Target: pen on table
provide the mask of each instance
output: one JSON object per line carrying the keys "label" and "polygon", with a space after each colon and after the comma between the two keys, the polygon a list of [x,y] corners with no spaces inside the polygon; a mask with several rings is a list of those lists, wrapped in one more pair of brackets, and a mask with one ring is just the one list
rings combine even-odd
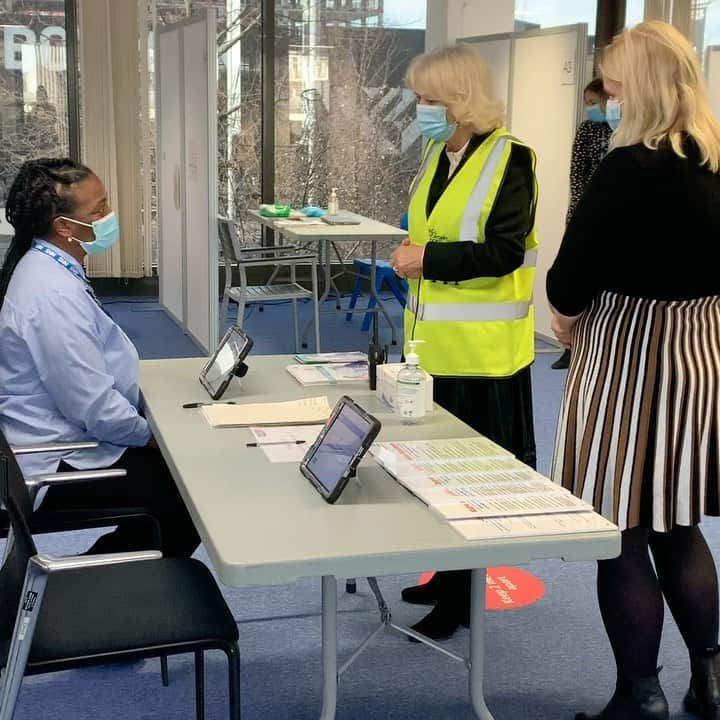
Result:
{"label": "pen on table", "polygon": [[234,401],[222,401],[218,402],[192,402],[183,404],[182,408],[186,409],[219,404],[238,404]]}
{"label": "pen on table", "polygon": [[292,444],[299,445],[307,443],[305,440],[292,440],[290,441],[280,441],[258,442],[250,442],[246,443],[246,447],[260,447],[266,445],[273,445]]}

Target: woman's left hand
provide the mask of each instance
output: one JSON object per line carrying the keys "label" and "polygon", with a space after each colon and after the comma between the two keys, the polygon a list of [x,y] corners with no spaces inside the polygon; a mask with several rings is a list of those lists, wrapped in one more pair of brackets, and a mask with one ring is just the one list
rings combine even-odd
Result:
{"label": "woman's left hand", "polygon": [[551,329],[554,334],[563,347],[568,349],[572,348],[574,329],[578,320],[579,316],[569,317],[553,311],[551,322]]}
{"label": "woman's left hand", "polygon": [[396,274],[401,278],[418,278],[422,275],[423,267],[424,246],[413,245],[407,237],[400,246],[395,249],[391,256],[391,264]]}

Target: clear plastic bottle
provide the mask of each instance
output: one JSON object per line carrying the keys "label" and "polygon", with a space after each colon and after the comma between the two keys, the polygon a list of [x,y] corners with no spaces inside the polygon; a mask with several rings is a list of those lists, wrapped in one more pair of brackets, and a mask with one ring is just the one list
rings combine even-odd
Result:
{"label": "clear plastic bottle", "polygon": [[425,375],[419,365],[419,357],[416,351],[416,344],[425,341],[409,340],[410,350],[406,357],[406,364],[397,374],[397,388],[396,409],[404,424],[414,424],[423,422],[426,411],[426,398]]}
{"label": "clear plastic bottle", "polygon": [[332,188],[328,203],[328,207],[327,211],[328,215],[337,215],[339,211],[339,204],[337,194],[337,188]]}

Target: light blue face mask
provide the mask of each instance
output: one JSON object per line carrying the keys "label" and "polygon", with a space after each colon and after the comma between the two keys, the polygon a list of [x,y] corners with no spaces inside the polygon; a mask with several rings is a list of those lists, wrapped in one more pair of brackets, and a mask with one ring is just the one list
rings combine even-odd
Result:
{"label": "light blue face mask", "polygon": [[117,242],[119,238],[119,222],[117,217],[113,211],[112,211],[99,220],[92,223],[88,223],[64,216],[60,218],[67,221],[87,227],[92,228],[95,239],[93,242],[80,242],[80,244],[88,254],[96,254],[104,252]]}
{"label": "light blue face mask", "polygon": [[429,139],[441,142],[447,142],[454,134],[457,128],[457,124],[449,124],[447,121],[447,107],[440,105],[430,105],[418,103],[416,107],[417,113],[417,123],[420,133],[425,137]]}
{"label": "light blue face mask", "polygon": [[606,121],[613,131],[618,129],[622,119],[622,101],[610,98],[606,104]]}
{"label": "light blue face mask", "polygon": [[586,112],[588,118],[591,122],[600,123],[605,122],[606,116],[599,104],[593,104],[588,107]]}

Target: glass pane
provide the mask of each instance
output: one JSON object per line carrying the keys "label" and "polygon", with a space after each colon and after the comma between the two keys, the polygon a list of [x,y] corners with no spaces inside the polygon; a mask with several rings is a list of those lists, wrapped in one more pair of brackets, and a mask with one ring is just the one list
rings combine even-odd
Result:
{"label": "glass pane", "polygon": [[422,143],[414,122],[414,95],[403,86],[404,73],[411,58],[424,50],[425,0],[283,0],[278,2],[276,42],[276,200],[297,207],[316,205],[326,208],[331,189],[336,188],[341,208],[396,225],[407,208],[407,190],[416,169]]}
{"label": "glass pane", "polygon": [[627,0],[626,5],[626,19],[625,26],[630,27],[642,22],[644,18],[645,2],[644,0]]}
{"label": "glass pane", "polygon": [[[21,164],[32,157],[65,156],[69,153],[67,97],[67,60],[64,3],[38,0],[9,0],[0,5],[0,19],[3,47],[0,57],[0,206],[4,206],[8,188]],[[0,234],[12,234],[12,228],[5,226],[3,211]]]}
{"label": "glass pane", "polygon": [[261,0],[227,0],[225,18],[218,39],[219,65],[219,97],[218,101],[219,123],[219,211],[221,215],[244,220],[244,211],[258,206],[261,189],[261,138],[262,108],[261,99],[262,83],[261,60],[262,47]]}
{"label": "glass pane", "polygon": [[570,24],[587,23],[589,35],[594,35],[596,15],[597,0],[575,0],[571,2],[564,0],[515,0],[515,29],[518,31],[541,28],[555,27]]}
{"label": "glass pane", "polygon": [[720,45],[720,4],[717,0],[707,1],[702,1],[696,2],[694,6],[694,39],[699,58],[704,59],[705,49],[712,46]]}

